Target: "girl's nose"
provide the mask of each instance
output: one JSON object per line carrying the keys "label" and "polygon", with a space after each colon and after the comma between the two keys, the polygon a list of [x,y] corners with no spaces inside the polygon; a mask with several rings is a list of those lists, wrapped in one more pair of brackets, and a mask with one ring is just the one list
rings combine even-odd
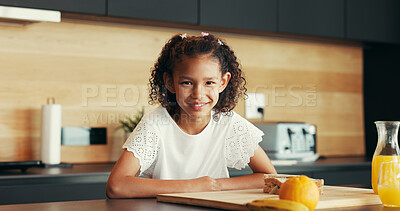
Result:
{"label": "girl's nose", "polygon": [[204,91],[202,86],[200,85],[196,86],[194,86],[192,93],[192,98],[197,99],[199,99],[203,97]]}

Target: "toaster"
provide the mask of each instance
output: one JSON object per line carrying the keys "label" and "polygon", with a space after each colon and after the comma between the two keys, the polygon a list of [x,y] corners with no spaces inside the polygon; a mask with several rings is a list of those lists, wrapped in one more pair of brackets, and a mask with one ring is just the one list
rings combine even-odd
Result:
{"label": "toaster", "polygon": [[267,154],[271,160],[295,160],[312,161],[316,160],[319,156],[316,152],[316,126],[311,124],[303,123],[298,123],[280,122],[278,123],[274,123],[256,124],[254,125],[264,132],[263,141],[259,144],[264,150]]}

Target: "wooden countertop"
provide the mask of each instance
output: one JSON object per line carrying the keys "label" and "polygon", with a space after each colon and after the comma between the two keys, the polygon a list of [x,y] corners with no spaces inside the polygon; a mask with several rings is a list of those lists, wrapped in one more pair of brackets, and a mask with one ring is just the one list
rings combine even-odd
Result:
{"label": "wooden countertop", "polygon": [[[96,200],[80,201],[62,202],[40,203],[30,204],[8,205],[1,205],[0,210],[15,211],[25,210],[38,211],[51,211],[55,210],[60,211],[81,210],[85,210],[108,211],[115,210],[122,211],[126,210],[133,211],[137,210],[156,211],[170,211],[172,210],[177,211],[186,210],[184,211],[215,210],[209,208],[185,205],[173,204],[168,203],[158,202],[153,198],[149,199],[110,199]],[[368,206],[359,206],[342,208],[328,209],[317,209],[320,210],[324,210],[328,211],[330,210],[353,211],[395,211],[400,210],[400,208],[384,208],[383,205],[370,205]]]}

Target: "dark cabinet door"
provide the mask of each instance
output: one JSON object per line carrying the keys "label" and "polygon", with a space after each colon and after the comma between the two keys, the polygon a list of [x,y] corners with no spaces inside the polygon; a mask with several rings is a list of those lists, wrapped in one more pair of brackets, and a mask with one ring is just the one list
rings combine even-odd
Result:
{"label": "dark cabinet door", "polygon": [[277,0],[249,0],[245,1],[241,0],[200,0],[200,25],[241,29],[267,31],[276,32],[277,28]]}
{"label": "dark cabinet door", "polygon": [[347,9],[346,14],[347,19],[346,32],[346,37],[350,39],[365,41],[371,41],[391,43],[400,43],[400,0],[347,0],[346,5]]}
{"label": "dark cabinet door", "polygon": [[344,30],[344,0],[278,0],[278,32],[287,33],[318,36],[338,38],[344,38],[345,35]]}
{"label": "dark cabinet door", "polygon": [[7,6],[11,6],[42,9],[56,10],[64,12],[68,12],[88,14],[101,15],[106,15],[106,0],[0,0],[0,5]]}
{"label": "dark cabinet door", "polygon": [[57,184],[53,184],[52,185],[50,181],[48,184],[38,184],[20,185],[0,186],[0,205],[15,204],[38,203],[50,202],[69,201],[87,200],[106,199],[105,189],[106,187],[106,182],[98,183],[83,183]]}
{"label": "dark cabinet door", "polygon": [[150,20],[163,21],[196,24],[198,23],[198,0],[145,0],[147,1],[139,0],[108,0],[108,16],[122,17],[142,19]]}

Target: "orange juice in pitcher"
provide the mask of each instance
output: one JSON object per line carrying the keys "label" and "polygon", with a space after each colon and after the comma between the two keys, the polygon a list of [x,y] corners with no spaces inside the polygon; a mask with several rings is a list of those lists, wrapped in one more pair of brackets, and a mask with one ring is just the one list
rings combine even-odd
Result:
{"label": "orange juice in pitcher", "polygon": [[383,162],[381,163],[378,177],[378,184],[377,188],[380,200],[381,200],[384,205],[384,206],[391,207],[400,207],[400,163],[396,161],[391,161],[393,162]]}
{"label": "orange juice in pitcher", "polygon": [[372,167],[371,184],[374,191],[376,193],[378,192],[377,189],[378,178],[380,166],[382,162],[385,162],[396,161],[400,162],[400,156],[384,155],[374,155],[372,161]]}
{"label": "orange juice in pitcher", "polygon": [[400,162],[400,152],[398,144],[398,132],[400,124],[400,121],[376,121],[375,123],[377,128],[378,134],[378,143],[376,147],[372,161],[371,182],[372,187],[375,193],[378,193],[378,187],[377,189],[379,169],[382,162],[396,161]]}

